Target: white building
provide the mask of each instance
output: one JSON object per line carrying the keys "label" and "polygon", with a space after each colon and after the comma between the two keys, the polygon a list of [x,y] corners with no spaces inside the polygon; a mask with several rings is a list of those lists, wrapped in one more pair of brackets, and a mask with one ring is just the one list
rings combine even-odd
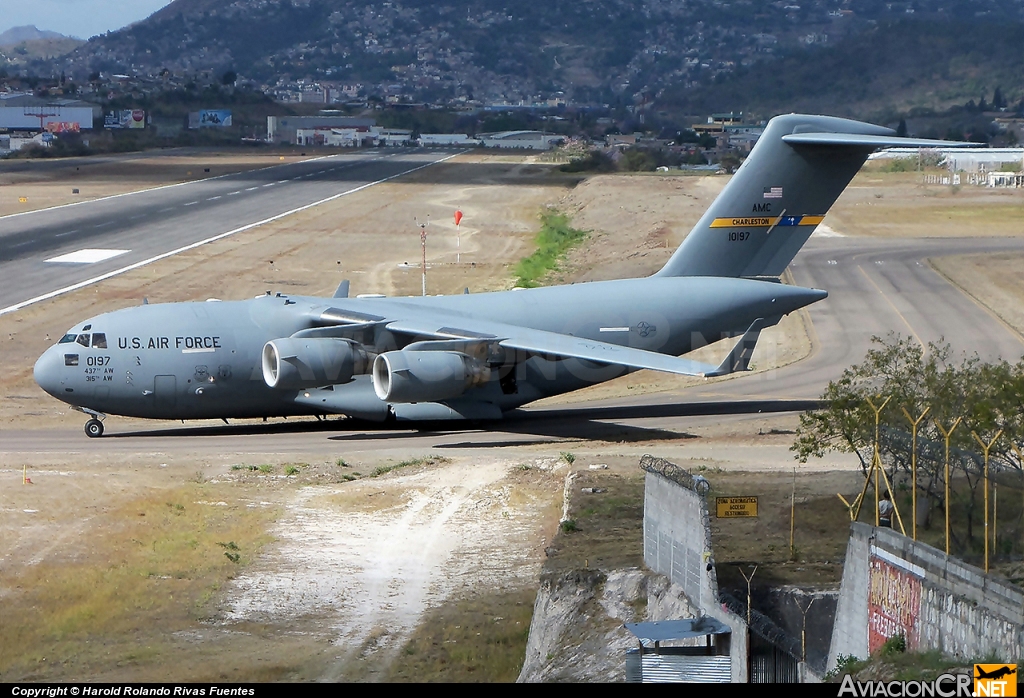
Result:
{"label": "white building", "polygon": [[340,127],[318,127],[316,128],[302,128],[296,129],[295,144],[301,146],[322,146],[345,147],[374,146],[378,144],[377,136],[367,127],[344,128]]}
{"label": "white building", "polygon": [[[1005,164],[1016,165],[1024,171],[1024,148],[937,148],[935,149],[921,149],[926,152],[940,155],[942,164],[952,172],[962,172],[971,173],[1000,171]],[[898,159],[917,158],[921,150],[914,148],[891,148],[872,154],[868,159]]]}
{"label": "white building", "polygon": [[450,146],[454,145],[467,146],[473,146],[480,145],[481,141],[471,137],[467,134],[421,134],[419,140],[420,146]]}
{"label": "white building", "polygon": [[387,146],[399,146],[411,144],[412,140],[412,131],[404,129],[395,129],[373,128],[379,144]]}
{"label": "white building", "polygon": [[548,150],[558,143],[564,141],[564,136],[548,134],[538,131],[507,131],[480,135],[480,140],[485,147],[515,149]]}

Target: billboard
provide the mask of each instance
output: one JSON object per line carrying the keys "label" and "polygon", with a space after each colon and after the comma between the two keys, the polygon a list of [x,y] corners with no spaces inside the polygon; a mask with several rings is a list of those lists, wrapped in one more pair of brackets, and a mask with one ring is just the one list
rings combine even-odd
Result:
{"label": "billboard", "polygon": [[80,124],[77,122],[49,122],[45,124],[45,130],[50,133],[80,133]]}
{"label": "billboard", "polygon": [[121,110],[108,112],[104,117],[104,128],[111,129],[141,129],[145,127],[145,110]]}
{"label": "billboard", "polygon": [[198,114],[198,127],[227,127],[232,125],[232,114],[230,110],[201,110]]}

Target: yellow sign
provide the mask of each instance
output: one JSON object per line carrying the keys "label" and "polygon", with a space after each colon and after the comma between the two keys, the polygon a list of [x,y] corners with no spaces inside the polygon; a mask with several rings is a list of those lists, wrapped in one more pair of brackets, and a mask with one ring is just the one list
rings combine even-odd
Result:
{"label": "yellow sign", "polygon": [[756,497],[716,497],[716,514],[717,518],[754,518],[758,516],[757,509],[758,498]]}
{"label": "yellow sign", "polygon": [[21,203],[25,203],[28,201],[27,197],[19,197],[19,202]]}
{"label": "yellow sign", "polygon": [[985,697],[995,696],[1002,697],[1015,697],[1017,693],[1017,664],[974,664],[974,696]]}

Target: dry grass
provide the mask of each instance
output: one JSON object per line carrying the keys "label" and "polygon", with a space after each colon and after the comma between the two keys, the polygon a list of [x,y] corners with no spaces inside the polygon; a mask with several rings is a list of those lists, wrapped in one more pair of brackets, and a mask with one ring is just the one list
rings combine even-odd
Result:
{"label": "dry grass", "polygon": [[[1022,351],[1024,351],[1024,286],[1021,282],[1021,270],[1024,266],[1024,253],[1000,253],[950,256],[931,259],[930,263],[938,272],[1015,332],[1022,340]],[[1024,227],[1024,215],[1018,224]],[[1005,357],[1010,361],[1017,357]]]}
{"label": "dry grass", "polygon": [[524,661],[536,589],[529,588],[506,592],[485,593],[471,598],[448,603],[427,613],[419,627],[404,647],[398,659],[393,662],[381,678],[386,681],[413,682],[515,682]]}
{"label": "dry grass", "polygon": [[[211,603],[220,588],[270,540],[265,528],[275,514],[272,508],[249,507],[233,492],[211,485],[194,483],[131,500],[109,511],[89,539],[67,559],[50,558],[13,574],[7,573],[0,644],[0,672],[7,680],[85,676],[101,668],[156,665],[163,660],[174,631],[193,627],[212,612]],[[181,667],[165,667],[163,675],[167,676]]]}
{"label": "dry grass", "polygon": [[845,235],[903,238],[917,237],[1018,236],[1024,233],[1021,223],[1024,218],[1024,190],[994,189],[970,185],[950,186],[922,184],[918,173],[886,173],[865,169],[855,178],[830,211],[825,222],[835,230]]}

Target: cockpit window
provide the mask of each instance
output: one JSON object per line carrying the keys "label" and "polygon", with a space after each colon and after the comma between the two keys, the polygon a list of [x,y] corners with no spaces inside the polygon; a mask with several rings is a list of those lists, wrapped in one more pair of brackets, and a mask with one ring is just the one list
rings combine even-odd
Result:
{"label": "cockpit window", "polygon": [[90,324],[84,326],[82,331],[84,332],[92,329],[92,325]]}
{"label": "cockpit window", "polygon": [[77,334],[70,333],[65,335],[59,340],[58,344],[70,343],[74,342],[77,338]]}
{"label": "cockpit window", "polygon": [[65,366],[79,366],[79,354],[65,354],[64,357],[65,362]]}
{"label": "cockpit window", "polygon": [[104,333],[94,333],[92,339],[92,344],[94,348],[98,348],[107,349],[107,341]]}
{"label": "cockpit window", "polygon": [[84,347],[90,347],[90,334],[84,333],[79,335],[77,339],[77,343],[78,343]]}

